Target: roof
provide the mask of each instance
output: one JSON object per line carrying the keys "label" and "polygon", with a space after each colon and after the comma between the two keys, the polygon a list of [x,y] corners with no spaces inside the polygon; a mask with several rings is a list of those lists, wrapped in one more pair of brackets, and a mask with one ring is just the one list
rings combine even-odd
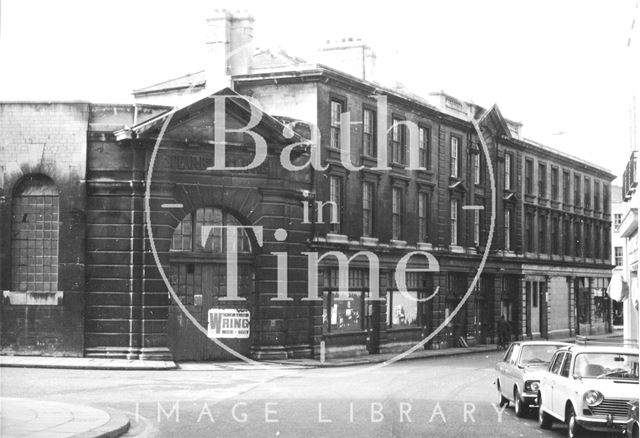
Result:
{"label": "roof", "polygon": [[517,341],[513,342],[518,344],[526,346],[527,345],[560,345],[569,346],[574,345],[569,343],[561,341],[537,340],[533,340],[531,341]]}
{"label": "roof", "polygon": [[577,353],[591,352],[596,353],[610,353],[633,354],[638,355],[639,352],[638,349],[623,346],[601,345],[581,345],[573,344],[566,348],[566,350]]}
{"label": "roof", "polygon": [[133,95],[168,91],[171,90],[182,89],[192,87],[200,87],[204,86],[206,82],[205,77],[205,71],[203,70],[197,72],[191,73],[142,88],[134,90]]}

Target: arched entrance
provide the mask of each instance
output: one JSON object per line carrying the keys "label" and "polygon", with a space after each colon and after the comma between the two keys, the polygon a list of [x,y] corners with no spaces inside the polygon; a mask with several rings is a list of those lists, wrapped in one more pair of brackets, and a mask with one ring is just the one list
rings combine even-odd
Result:
{"label": "arched entrance", "polygon": [[[227,293],[227,252],[234,248],[227,248],[226,230],[222,226],[232,225],[239,226],[240,222],[230,213],[214,207],[207,207],[198,209],[187,215],[176,227],[173,234],[170,253],[170,280],[174,290],[184,305],[205,329],[207,327],[209,310],[217,308],[226,309],[252,309],[254,286],[254,261],[250,239],[245,230],[238,230],[237,249],[237,273],[238,295],[247,301],[220,301]],[[169,310],[168,331],[168,343],[175,361],[193,360],[221,360],[234,358],[197,329],[172,299]],[[250,339],[219,339],[239,353],[248,354],[251,343]]]}

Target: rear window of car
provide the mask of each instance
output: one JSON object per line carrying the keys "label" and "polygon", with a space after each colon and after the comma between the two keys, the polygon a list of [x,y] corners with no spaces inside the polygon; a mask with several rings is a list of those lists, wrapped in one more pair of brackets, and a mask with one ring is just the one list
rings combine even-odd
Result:
{"label": "rear window of car", "polygon": [[519,363],[521,366],[532,365],[540,365],[549,364],[554,354],[562,345],[523,345]]}

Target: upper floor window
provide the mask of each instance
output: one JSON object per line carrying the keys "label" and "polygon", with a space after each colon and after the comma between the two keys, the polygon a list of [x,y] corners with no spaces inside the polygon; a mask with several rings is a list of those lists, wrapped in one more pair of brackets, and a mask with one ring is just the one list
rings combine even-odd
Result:
{"label": "upper floor window", "polygon": [[479,209],[474,209],[473,212],[473,236],[475,246],[480,244],[481,217]]}
{"label": "upper floor window", "polygon": [[342,182],[342,178],[339,176],[331,175],[329,178],[329,201],[334,204],[330,207],[333,209],[331,210],[337,214],[332,214],[331,225],[331,231],[338,233],[341,231],[341,220],[343,207]]}
{"label": "upper floor window", "polygon": [[[200,208],[189,214],[178,224],[173,233],[171,251],[207,252],[218,254],[225,254],[229,249],[226,234],[227,230],[223,226],[241,226],[240,222],[232,215],[217,208],[209,207]],[[237,232],[237,243],[235,248],[237,253],[251,253],[250,241],[245,230],[240,228]]]}
{"label": "upper floor window", "polygon": [[594,180],[594,194],[593,207],[595,211],[600,211],[600,182],[596,180]]}
{"label": "upper floor window", "polygon": [[451,245],[458,245],[458,200],[453,198],[450,202],[450,223]]}
{"label": "upper floor window", "polygon": [[527,158],[525,161],[525,192],[528,194],[533,194],[533,160]]}
{"label": "upper floor window", "polygon": [[542,163],[539,163],[538,168],[538,196],[543,197],[543,198],[547,196],[546,167],[546,165]]}
{"label": "upper floor window", "polygon": [[510,153],[505,153],[504,164],[504,186],[505,190],[512,190],[512,157]]}
{"label": "upper floor window", "polygon": [[26,177],[16,187],[13,193],[11,225],[11,265],[12,269],[11,284],[12,291],[19,292],[58,292],[59,206],[59,194],[57,189],[50,179],[42,175],[32,175]]}
{"label": "upper floor window", "polygon": [[370,156],[375,156],[377,152],[376,143],[376,114],[374,110],[368,109],[364,109],[363,114],[363,150],[365,155]]}
{"label": "upper floor window", "polygon": [[568,171],[563,171],[563,202],[566,204],[570,204],[570,175]]}
{"label": "upper floor window", "polygon": [[551,170],[551,199],[556,200],[558,200],[559,190],[559,172],[558,168],[553,167]]}
{"label": "upper floor window", "polygon": [[362,235],[367,237],[372,236],[373,232],[374,203],[374,184],[371,182],[363,182],[362,187],[362,192],[363,226],[363,230]]}
{"label": "upper floor window", "polygon": [[616,229],[621,225],[622,219],[622,214],[617,213],[615,214],[614,215],[614,229]]}
{"label": "upper floor window", "polygon": [[424,127],[419,127],[419,165],[424,168],[429,169],[431,165],[430,160],[430,152],[429,130]]}
{"label": "upper floor window", "polygon": [[610,195],[609,190],[609,186],[605,184],[602,185],[603,197],[603,210],[605,214],[609,214],[610,213],[610,209],[609,196]]}
{"label": "upper floor window", "polygon": [[566,257],[571,255],[571,224],[569,219],[565,219],[563,222],[563,253]]}
{"label": "upper floor window", "polygon": [[459,138],[451,135],[450,142],[450,176],[456,178],[458,177],[459,173],[459,160],[458,162],[459,154]]}
{"label": "upper floor window", "polygon": [[587,208],[591,208],[591,182],[589,178],[585,177],[584,180],[584,207]]}
{"label": "upper floor window", "polygon": [[533,228],[533,217],[532,213],[525,213],[525,225],[526,241],[525,239],[526,247],[526,251],[530,252],[534,252],[534,242],[533,235],[534,237]]}
{"label": "upper floor window", "polygon": [[614,251],[615,265],[618,266],[622,266],[623,264],[623,247],[619,246],[615,246],[617,247],[614,247]]}
{"label": "upper floor window", "polygon": [[560,230],[560,218],[556,216],[552,218],[551,229],[551,250],[552,254],[556,255],[560,254],[559,236]]}
{"label": "upper floor window", "polygon": [[511,250],[511,211],[508,207],[504,211],[504,250]]}
{"label": "upper floor window", "polygon": [[402,188],[396,187],[392,187],[392,240],[400,240],[402,237],[402,231],[404,207],[404,192]]}
{"label": "upper floor window", "polygon": [[547,216],[544,214],[540,214],[538,220],[539,224],[538,237],[539,235],[538,252],[541,253],[547,253]]}
{"label": "upper floor window", "polygon": [[574,175],[574,205],[576,206],[580,206],[581,204],[581,180],[580,175]]}
{"label": "upper floor window", "polygon": [[391,154],[392,162],[402,164],[405,162],[405,156],[406,140],[405,127],[402,120],[393,117],[392,124],[392,147]]}
{"label": "upper floor window", "polygon": [[333,148],[341,148],[341,128],[340,123],[341,115],[343,111],[343,106],[342,102],[332,99],[330,105],[331,105],[330,124],[331,133],[330,134],[330,146]]}
{"label": "upper floor window", "polygon": [[474,184],[480,184],[481,182],[481,158],[480,153],[475,153],[472,155],[473,165],[473,176]]}
{"label": "upper floor window", "polygon": [[423,242],[428,242],[428,225],[429,201],[428,194],[420,191],[418,198],[418,241]]}

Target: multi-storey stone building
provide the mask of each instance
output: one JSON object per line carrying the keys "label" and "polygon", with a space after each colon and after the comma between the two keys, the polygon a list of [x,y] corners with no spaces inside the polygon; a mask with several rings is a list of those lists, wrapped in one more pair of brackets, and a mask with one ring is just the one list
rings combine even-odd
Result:
{"label": "multi-storey stone building", "polygon": [[[356,355],[405,350],[429,337],[425,349],[495,341],[499,316],[506,316],[518,338],[562,337],[610,330],[610,304],[605,293],[610,275],[610,173],[595,165],[520,137],[520,124],[504,118],[496,105],[488,110],[440,92],[426,100],[323,65],[309,64],[281,52],[236,50],[228,63],[226,47],[237,48],[250,41],[252,20],[225,14],[209,21],[212,36],[205,70],[134,92],[140,102],[183,104],[179,112],[157,115],[167,107],[142,104],[114,109],[85,104],[74,154],[86,170],[60,178],[62,162],[48,157],[48,145],[29,168],[17,147],[36,138],[17,126],[13,112],[57,112],[55,105],[34,109],[25,104],[5,104],[1,115],[2,133],[4,184],[2,257],[3,319],[2,345],[5,351],[187,359],[225,358],[231,356],[198,331],[167,292],[167,282],[197,321],[206,326],[209,308],[248,308],[251,314],[251,337],[227,342],[235,351],[258,358],[319,356],[323,347],[329,355]],[[264,163],[251,171],[213,171],[217,100],[205,98],[228,84],[234,89],[217,93],[231,96],[223,112],[231,127],[244,126],[256,112],[260,121],[255,129],[270,145]],[[50,229],[60,229],[58,261],[54,252],[31,254],[29,233],[24,254],[20,241],[23,208],[62,191],[69,184],[79,201],[73,221],[55,222],[49,207],[36,207],[51,216]],[[204,232],[225,224],[261,225],[263,233],[240,232],[237,271],[228,271],[224,234]],[[256,150],[253,136],[235,134],[227,137],[228,161],[247,164]],[[284,170],[280,161],[288,143],[305,144],[293,149],[292,160],[301,165],[319,152],[323,169]],[[145,226],[145,191],[154,147],[161,136],[160,147],[155,160],[150,195],[151,238]],[[411,257],[404,287],[394,277],[399,260],[419,250],[433,257]],[[30,279],[30,256],[37,266],[61,274],[43,282]],[[353,257],[347,277],[341,280],[336,254]],[[228,275],[238,279],[238,297],[226,302]],[[51,321],[47,332],[60,334],[48,340],[37,328],[40,316]],[[317,300],[309,291],[310,271],[319,270]],[[42,124],[42,144],[59,126]],[[367,66],[371,56],[365,49],[353,51],[367,58],[349,65]],[[61,238],[69,223],[78,223],[71,240]],[[372,277],[370,260],[379,261],[379,272]],[[151,252],[153,241],[166,282]],[[277,300],[285,283],[289,300]],[[320,262],[309,264],[309,253],[317,253]],[[275,253],[287,253],[286,269]],[[287,230],[287,237],[276,237],[278,227]],[[199,95],[204,99],[185,105]]]}

